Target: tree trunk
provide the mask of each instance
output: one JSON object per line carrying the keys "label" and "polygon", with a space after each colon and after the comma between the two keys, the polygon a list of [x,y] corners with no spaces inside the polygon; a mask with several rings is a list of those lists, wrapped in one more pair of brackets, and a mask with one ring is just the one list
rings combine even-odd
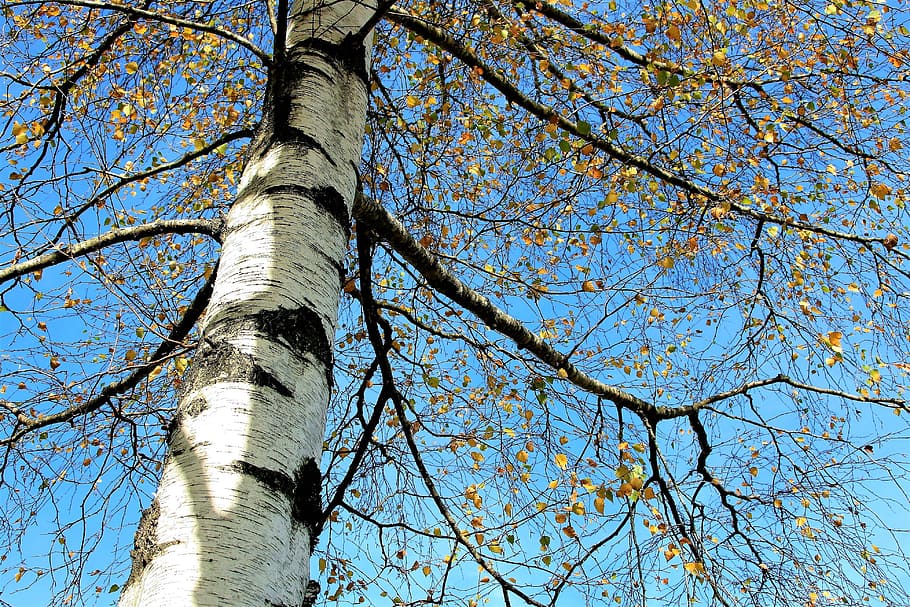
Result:
{"label": "tree trunk", "polygon": [[226,220],[221,259],[197,354],[184,379],[178,409],[169,437],[169,454],[155,499],[143,514],[136,536],[132,571],[120,601],[120,606],[298,606],[304,603],[315,524],[321,515],[319,462],[332,379],[332,347],[352,202],[355,192],[365,121],[371,36],[360,30],[369,28],[375,10],[358,2],[315,3],[307,0],[294,3],[287,22],[286,48],[277,45],[260,129],[234,204]]}

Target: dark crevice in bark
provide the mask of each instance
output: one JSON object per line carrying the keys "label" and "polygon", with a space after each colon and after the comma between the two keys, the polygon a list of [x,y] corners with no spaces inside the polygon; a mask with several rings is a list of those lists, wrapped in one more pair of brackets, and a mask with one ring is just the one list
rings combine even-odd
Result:
{"label": "dark crevice in bark", "polygon": [[304,596],[304,600],[301,607],[312,607],[315,603],[321,589],[320,584],[316,581],[312,579],[308,581]]}
{"label": "dark crevice in bark", "polygon": [[157,538],[157,527],[160,514],[159,504],[156,497],[148,508],[143,511],[134,540],[134,547],[131,551],[132,568],[129,577],[124,586],[128,587],[139,578],[145,568],[157,554],[172,545],[179,544],[177,540],[159,544]]}
{"label": "dark crevice in bark", "polygon": [[324,147],[314,138],[304,131],[289,124],[287,112],[289,112],[289,107],[276,123],[271,134],[269,146],[283,144],[295,144],[308,149],[314,149],[319,151],[321,155],[325,157],[330,164],[337,166],[336,162]]}
{"label": "dark crevice in bark", "polygon": [[363,36],[360,36],[356,33],[347,35],[344,40],[336,44],[321,39],[311,38],[299,42],[289,49],[288,56],[292,63],[299,64],[306,55],[317,53],[323,56],[341,70],[356,74],[365,84],[369,84],[369,75]]}
{"label": "dark crevice in bark", "polygon": [[306,527],[309,532],[311,541],[311,550],[315,548],[318,538],[317,529],[322,517],[321,496],[322,477],[316,460],[309,457],[296,471],[293,479],[284,472],[273,470],[242,461],[233,464],[231,468],[258,481],[266,487],[285,496],[291,504],[291,516],[292,520]]}
{"label": "dark crevice in bark", "polygon": [[[209,385],[223,381],[235,381],[248,382],[254,385],[272,389],[286,397],[294,397],[293,391],[282,383],[270,372],[256,363],[252,356],[241,351],[226,341],[215,341],[207,339],[199,349],[186,375],[184,393],[188,393],[200,386]],[[188,409],[182,409],[183,414],[192,415]],[[204,407],[194,409],[196,416]],[[196,403],[198,399],[194,399],[190,404]]]}
{"label": "dark crevice in bark", "polygon": [[181,411],[186,415],[190,417],[194,417],[208,408],[208,404],[205,398],[200,396],[197,396],[181,407]]}
{"label": "dark crevice in bark", "polygon": [[[321,319],[317,313],[305,307],[294,309],[279,308],[275,310],[263,310],[251,316],[255,329],[276,340],[281,340],[300,355],[311,354],[326,368],[328,385],[333,386],[332,369],[333,360],[332,347]],[[235,327],[242,327],[245,323],[241,321]]]}
{"label": "dark crevice in bark", "polygon": [[263,193],[267,195],[273,195],[288,194],[306,197],[312,200],[322,209],[332,216],[348,235],[350,230],[350,213],[342,195],[337,189],[331,186],[319,187],[306,187],[294,184],[283,184],[266,188]]}
{"label": "dark crevice in bark", "polygon": [[183,401],[178,405],[178,409],[171,419],[166,428],[166,442],[168,446],[168,451],[166,456],[166,460],[173,456],[178,456],[185,452],[185,449],[179,449],[174,447],[173,440],[183,422],[184,416],[193,417],[198,415],[208,408],[208,403],[203,396],[197,395],[188,402]]}
{"label": "dark crevice in bark", "polygon": [[252,477],[270,489],[279,493],[287,497],[289,501],[293,500],[296,488],[294,480],[288,475],[282,472],[255,465],[251,463],[243,461],[239,461],[231,466],[231,468],[241,473]]}
{"label": "dark crevice in bark", "polygon": [[321,495],[322,477],[317,461],[313,458],[309,458],[298,469],[295,474],[296,489],[293,498],[292,518],[307,527],[310,534],[311,551],[316,547],[323,515]]}
{"label": "dark crevice in bark", "polygon": [[[313,607],[321,589],[320,584],[314,580],[309,580],[306,587],[302,603],[298,606],[294,607]],[[267,601],[265,605],[267,607],[293,607],[283,603],[275,603],[271,601]]]}

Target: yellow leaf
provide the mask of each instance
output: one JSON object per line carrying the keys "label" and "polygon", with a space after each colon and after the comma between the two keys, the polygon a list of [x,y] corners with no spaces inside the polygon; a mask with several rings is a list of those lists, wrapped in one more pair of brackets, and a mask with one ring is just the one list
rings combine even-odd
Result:
{"label": "yellow leaf", "polygon": [[130,361],[136,360],[135,359],[137,355],[137,354],[135,350],[129,349],[125,354],[125,360]]}
{"label": "yellow leaf", "polygon": [[137,72],[138,70],[138,64],[135,62],[128,62],[125,66],[125,71],[129,74],[133,74]]}
{"label": "yellow leaf", "polygon": [[870,377],[873,383],[879,383],[881,380],[881,374],[879,370],[875,369],[873,369],[870,373]]}
{"label": "yellow leaf", "polygon": [[189,361],[184,357],[180,357],[175,360],[175,367],[178,373],[182,375],[186,369]]}
{"label": "yellow leaf", "polygon": [[583,502],[575,502],[572,506],[571,510],[573,514],[580,515],[585,515],[585,510]]}
{"label": "yellow leaf", "polygon": [[749,470],[750,474],[754,477],[756,477],[758,474],[759,473],[758,468],[753,466]]}
{"label": "yellow leaf", "polygon": [[689,562],[684,564],[684,569],[691,574],[702,576],[705,572],[703,563],[699,562]]}
{"label": "yellow leaf", "polygon": [[429,576],[432,570],[430,566],[426,565],[422,568],[422,571],[425,576]]}
{"label": "yellow leaf", "polygon": [[516,457],[520,463],[527,463],[528,459],[529,459],[529,455],[526,451],[522,450],[516,454]]}
{"label": "yellow leaf", "polygon": [[604,510],[605,502],[604,498],[600,497],[596,497],[594,501],[594,506],[596,511],[600,514],[604,514]]}
{"label": "yellow leaf", "polygon": [[405,100],[408,108],[413,108],[420,104],[420,100],[416,96],[408,95]]}
{"label": "yellow leaf", "polygon": [[658,261],[658,265],[662,268],[667,269],[671,269],[675,266],[675,261],[670,257],[664,257]]}
{"label": "yellow leaf", "polygon": [[560,469],[565,470],[568,464],[568,460],[566,454],[559,454],[555,455],[554,460],[556,464]]}

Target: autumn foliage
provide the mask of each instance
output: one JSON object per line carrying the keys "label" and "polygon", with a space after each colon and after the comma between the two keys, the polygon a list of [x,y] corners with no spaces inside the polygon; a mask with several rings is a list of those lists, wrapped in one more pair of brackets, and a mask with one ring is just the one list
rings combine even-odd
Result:
{"label": "autumn foliage", "polygon": [[[910,265],[908,96],[910,92],[910,38],[907,0],[602,2],[481,0],[407,1],[379,6],[367,127],[335,348],[335,385],[323,458],[325,520],[313,570],[326,604],[579,605],[906,605],[910,599],[906,536]],[[63,605],[109,601],[127,576],[132,527],[156,487],[177,390],[192,358],[218,258],[222,216],[231,204],[261,115],[280,15],[268,2],[4,2],[0,211],[0,546],[0,596],[32,585]]]}

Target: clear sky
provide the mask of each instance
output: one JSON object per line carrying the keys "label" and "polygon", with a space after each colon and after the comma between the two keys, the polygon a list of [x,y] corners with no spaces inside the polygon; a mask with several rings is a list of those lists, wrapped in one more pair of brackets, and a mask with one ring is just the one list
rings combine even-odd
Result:
{"label": "clear sky", "polygon": [[[713,551],[715,570],[744,585],[762,583],[749,541],[793,580],[816,560],[861,586],[875,581],[873,563],[896,562],[888,587],[910,588],[906,556],[907,413],[830,394],[808,394],[795,383],[856,395],[899,397],[907,382],[906,174],[891,168],[906,160],[905,104],[891,93],[906,89],[899,63],[908,41],[904,3],[816,3],[794,6],[786,45],[774,46],[783,13],[756,3],[633,3],[589,4],[636,53],[664,44],[666,55],[704,69],[704,77],[673,78],[668,69],[650,73],[614,52],[540,27],[534,40],[565,73],[558,78],[517,39],[522,18],[505,27],[472,2],[433,7],[454,35],[576,125],[572,136],[504,96],[433,43],[382,24],[361,178],[368,194],[391,210],[457,276],[559,350],[590,376],[661,406],[677,407],[783,373],[794,383],[774,383],[705,407],[700,419],[713,446],[705,466],[731,493],[725,497],[702,477],[698,428],[686,417],[659,424],[660,453],[652,453],[642,421],[577,388],[426,286],[414,268],[381,246],[374,262],[376,290],[396,331],[396,379],[420,425],[422,456],[450,509],[481,551],[532,593],[564,573],[603,585],[605,601],[631,588],[623,605],[646,593],[661,607],[706,589],[701,572],[672,531],[672,509],[642,488],[631,494],[623,484],[648,479],[653,455],[681,509],[694,515],[689,531]],[[60,64],[57,15],[46,14],[48,41],[8,20],[2,31],[8,116],[0,269],[69,227],[59,217],[80,209],[79,237],[163,218],[214,217],[229,208],[243,159],[241,135],[222,146],[216,137],[255,124],[265,71],[248,49],[181,30],[136,27],[107,62],[92,95],[72,95],[73,116],[52,148],[15,143],[48,102],[8,73]],[[130,396],[4,452],[1,536],[19,541],[0,565],[0,599],[18,607],[45,603],[59,566],[80,579],[85,602],[113,603],[124,580],[135,522],[154,491],[165,431],[189,353],[179,350]],[[124,243],[79,263],[48,269],[4,292],[0,317],[0,399],[46,415],[86,399],[149,356],[190,303],[216,260],[216,246],[206,237],[183,236]],[[390,410],[386,412],[349,502],[372,520],[344,511],[327,527],[312,569],[329,594],[352,583],[341,603],[365,596],[370,604],[388,604],[396,594],[416,601],[446,585],[497,606],[505,602],[462,549],[452,554],[451,533],[430,501]],[[356,301],[345,295],[337,337],[336,384],[323,463],[332,489],[344,473],[361,428],[354,420],[360,379],[371,359]],[[750,204],[740,214],[693,197],[585,143],[590,134],[600,143],[618,141],[641,157]],[[211,1],[179,14],[241,30],[252,40],[264,40],[264,13]],[[853,40],[870,58],[855,79],[835,82],[849,28],[877,28],[887,24],[879,55]],[[710,79],[731,65],[768,82],[765,97],[750,88],[744,102]],[[210,148],[197,163],[100,196],[123,176],[151,170]],[[815,232],[758,220],[746,211],[788,209],[829,231]],[[866,247],[830,236],[838,229],[898,238],[899,245]],[[723,498],[735,504],[750,541],[735,533]],[[569,79],[590,89],[588,97],[573,95]],[[117,25],[113,18],[98,25],[96,39]],[[716,37],[734,40],[715,59]],[[561,600],[582,602],[569,583]],[[855,153],[855,146],[877,150],[874,159]],[[845,125],[835,138],[816,131]],[[375,386],[365,392],[367,408],[378,394]],[[592,550],[620,528],[619,539]]]}

